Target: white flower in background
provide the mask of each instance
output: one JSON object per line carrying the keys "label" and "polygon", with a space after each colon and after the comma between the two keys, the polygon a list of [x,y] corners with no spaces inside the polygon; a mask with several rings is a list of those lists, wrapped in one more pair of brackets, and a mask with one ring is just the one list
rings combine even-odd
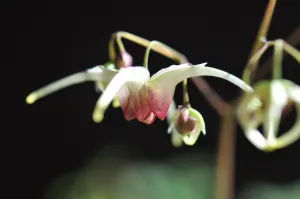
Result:
{"label": "white flower in background", "polygon": [[[246,136],[252,144],[261,150],[267,151],[271,151],[282,148],[296,141],[300,138],[300,87],[289,80],[279,79],[275,79],[270,81],[262,81],[253,86],[255,92],[249,93],[245,93],[238,106],[237,113],[237,117],[244,131]],[[289,102],[293,102],[296,106],[297,114],[297,118],[295,124],[289,131],[278,137],[277,136],[282,113],[284,109],[288,104]],[[259,132],[258,127],[262,124],[264,133]]]}

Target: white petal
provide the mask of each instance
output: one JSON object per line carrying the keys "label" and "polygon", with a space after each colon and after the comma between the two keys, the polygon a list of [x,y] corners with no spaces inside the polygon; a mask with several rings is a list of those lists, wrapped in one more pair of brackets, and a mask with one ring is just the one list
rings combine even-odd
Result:
{"label": "white petal", "polygon": [[176,105],[173,99],[172,102],[169,108],[166,118],[169,125],[167,133],[168,131],[169,135],[171,132],[171,141],[174,147],[178,147],[182,146],[183,143],[182,136],[176,131],[174,123],[174,118],[176,118],[179,113],[177,110]]}
{"label": "white petal", "polygon": [[172,102],[168,110],[167,115],[166,117],[169,124],[173,123],[172,122],[172,119],[173,117],[177,111],[176,105],[174,100],[172,100]]}
{"label": "white petal", "polygon": [[266,140],[260,132],[256,129],[247,129],[245,132],[245,134],[249,141],[256,147],[261,150],[265,150],[267,147],[268,146]]}
{"label": "white petal", "polygon": [[171,138],[172,145],[175,147],[179,147],[182,146],[183,142],[182,137],[175,129],[172,131]]}
{"label": "white petal", "polygon": [[288,101],[288,96],[282,82],[275,80],[273,80],[270,85],[270,91],[269,89],[270,95],[269,103],[266,110],[264,125],[264,134],[265,134],[268,141],[271,141],[275,139],[277,134],[281,117],[282,111],[286,105]]}
{"label": "white petal", "polygon": [[119,90],[126,82],[131,82],[129,81],[144,83],[149,79],[150,75],[148,70],[143,67],[130,67],[128,68],[123,68],[119,70],[119,71],[110,82],[98,100],[96,104],[93,116],[94,121],[97,122],[101,122],[104,116],[104,113],[107,108]]}
{"label": "white petal", "polygon": [[116,72],[114,71],[105,69],[104,67],[99,65],[87,70],[88,71],[79,72],[63,78],[47,85],[33,92],[26,98],[26,103],[31,104],[35,102],[35,101],[52,93],[67,87],[84,82],[89,81],[97,81],[108,82],[115,76]]}
{"label": "white petal", "polygon": [[270,88],[271,94],[270,92],[271,102],[274,103],[279,106],[285,106],[287,104],[288,100],[288,96],[285,89],[284,84],[279,80],[273,80],[271,83]]}
{"label": "white petal", "polygon": [[174,88],[177,84],[185,79],[192,77],[199,76],[212,76],[221,78],[231,82],[239,87],[245,91],[249,92],[253,91],[253,89],[243,81],[240,79],[228,73],[221,70],[209,67],[205,67],[206,63],[202,63],[204,64],[195,65],[187,64],[177,65],[173,65],[167,68],[161,70],[154,74],[148,82],[148,83],[158,87],[159,88],[163,87],[167,92],[170,88]]}
{"label": "white petal", "polygon": [[291,144],[294,142],[295,142],[300,139],[300,103],[298,103],[296,104],[297,114],[297,118],[294,125],[289,131],[285,133],[281,136],[277,138],[276,145],[277,148],[282,148]]}
{"label": "white petal", "polygon": [[261,108],[261,103],[255,93],[246,93],[241,99],[238,105],[237,110],[237,119],[238,119],[241,126],[244,130],[253,128],[255,129],[262,123],[263,119],[263,112]]}
{"label": "white petal", "polygon": [[289,96],[290,99],[297,103],[300,103],[300,86],[299,86],[292,82],[288,80],[285,80],[285,85],[286,83],[285,87]]}

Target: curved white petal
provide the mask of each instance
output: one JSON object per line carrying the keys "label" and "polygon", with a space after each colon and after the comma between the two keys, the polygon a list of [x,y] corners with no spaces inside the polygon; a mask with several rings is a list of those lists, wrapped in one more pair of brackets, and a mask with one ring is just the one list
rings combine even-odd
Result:
{"label": "curved white petal", "polygon": [[95,81],[108,82],[116,75],[116,71],[109,70],[100,65],[99,65],[90,69],[70,75],[61,79],[47,85],[29,94],[25,101],[29,104],[33,103],[37,100],[64,88],[77,84],[88,81]]}
{"label": "curved white petal", "polygon": [[202,64],[195,65],[187,64],[177,65],[173,65],[167,68],[161,70],[152,76],[148,82],[149,84],[156,85],[162,87],[164,87],[166,91],[167,90],[171,88],[174,88],[177,84],[185,79],[192,77],[199,76],[212,76],[221,78],[226,80],[229,81],[242,89],[247,92],[252,92],[253,90],[252,88],[243,81],[235,76],[221,70],[215,68],[207,67],[206,68],[206,63],[202,63]]}
{"label": "curved white petal", "polygon": [[261,103],[255,93],[246,93],[242,98],[239,103],[237,109],[237,118],[241,126],[244,130],[249,129],[255,128],[255,129],[262,123],[263,119],[263,112],[261,108]]}
{"label": "curved white petal", "polygon": [[98,100],[95,107],[93,115],[93,120],[96,122],[101,122],[104,116],[104,113],[107,108],[120,89],[123,85],[130,81],[144,83],[149,79],[150,75],[148,70],[143,67],[131,67],[127,68],[123,68],[119,70],[119,71],[110,82]]}
{"label": "curved white petal", "polygon": [[246,129],[245,131],[245,135],[252,144],[256,147],[261,150],[265,150],[268,146],[267,142],[264,136],[256,129],[252,128],[253,129]]}
{"label": "curved white petal", "polygon": [[297,103],[300,103],[300,86],[299,86],[292,82],[288,80],[285,80],[285,85],[286,83],[285,87],[287,91],[288,95],[290,99]]}
{"label": "curved white petal", "polygon": [[266,110],[264,125],[264,134],[265,134],[268,141],[272,141],[275,140],[278,130],[281,117],[282,111],[288,102],[288,96],[284,87],[281,81],[273,80],[270,85],[269,95],[269,103]]}
{"label": "curved white petal", "polygon": [[154,74],[147,83],[148,101],[149,107],[150,105],[151,110],[156,116],[162,120],[164,119],[166,115],[174,94],[175,88],[178,83],[188,78],[196,76],[213,76],[225,79],[231,82],[246,91],[249,92],[253,91],[253,89],[240,79],[224,71],[209,67],[206,67],[204,62],[204,64],[194,65],[187,64],[177,65],[173,65],[167,68],[161,70]]}
{"label": "curved white petal", "polygon": [[276,148],[282,148],[291,144],[294,142],[295,142],[300,139],[300,103],[298,103],[296,104],[297,114],[297,118],[294,125],[289,131],[285,133],[281,136],[277,138],[276,143]]}

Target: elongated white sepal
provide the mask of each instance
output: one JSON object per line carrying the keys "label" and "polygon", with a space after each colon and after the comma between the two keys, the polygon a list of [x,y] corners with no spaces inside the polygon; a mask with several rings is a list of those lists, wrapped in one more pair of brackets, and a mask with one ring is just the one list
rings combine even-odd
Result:
{"label": "elongated white sepal", "polygon": [[275,139],[279,129],[278,130],[281,117],[281,114],[284,108],[287,104],[288,102],[288,98],[287,94],[283,85],[280,81],[274,80],[273,80],[270,85],[269,95],[269,100],[266,111],[265,115],[264,128],[264,133],[266,137],[270,142]]}
{"label": "elongated white sepal", "polygon": [[209,67],[206,66],[206,63],[201,63],[203,64],[193,65],[189,64],[175,65],[169,67],[161,70],[154,74],[149,81],[149,84],[159,85],[163,85],[167,87],[174,88],[177,84],[185,79],[192,77],[199,76],[211,76],[221,78],[226,80],[234,84],[242,89],[247,92],[252,92],[253,90],[252,88],[243,81],[237,77],[226,72],[215,68]]}
{"label": "elongated white sepal", "polygon": [[104,68],[103,66],[99,65],[85,71],[79,72],[68,76],[49,84],[33,92],[27,96],[26,101],[29,105],[33,103],[37,100],[53,93],[60,90],[70,86],[88,81],[99,81],[108,82],[113,78],[116,73],[116,71],[109,70]]}
{"label": "elongated white sepal", "polygon": [[297,118],[294,125],[290,130],[279,137],[277,138],[276,143],[276,147],[278,148],[282,148],[287,146],[295,142],[300,139],[300,103],[298,103],[296,104],[297,114]]}

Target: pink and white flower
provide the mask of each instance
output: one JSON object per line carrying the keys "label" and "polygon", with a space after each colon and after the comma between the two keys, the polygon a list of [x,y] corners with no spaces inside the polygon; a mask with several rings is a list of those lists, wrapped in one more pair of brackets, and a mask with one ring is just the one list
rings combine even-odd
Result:
{"label": "pink and white flower", "polygon": [[93,120],[96,122],[101,122],[104,117],[104,113],[114,99],[118,100],[123,111],[126,120],[131,120],[136,119],[144,123],[149,124],[153,123],[156,117],[164,121],[173,98],[176,85],[187,78],[198,76],[212,76],[221,78],[231,82],[247,92],[251,92],[253,89],[240,79],[224,71],[214,68],[205,66],[206,62],[202,64],[194,65],[189,64],[173,65],[163,69],[151,76],[147,68],[136,66],[124,68],[116,70],[112,67],[97,66],[89,70],[71,75],[46,86],[30,94],[26,99],[27,103],[32,103],[38,99],[68,86],[86,81],[94,81],[101,91],[103,92],[96,104],[93,115]]}

